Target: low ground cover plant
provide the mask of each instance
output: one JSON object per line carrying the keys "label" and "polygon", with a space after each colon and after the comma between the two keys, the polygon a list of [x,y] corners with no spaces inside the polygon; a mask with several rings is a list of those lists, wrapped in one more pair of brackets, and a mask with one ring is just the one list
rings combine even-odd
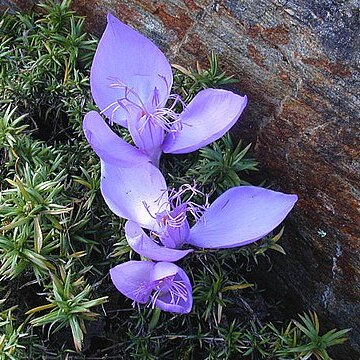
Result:
{"label": "low ground cover plant", "polygon": [[[254,282],[247,280],[252,269],[262,260],[271,261],[272,250],[284,253],[281,243],[282,228],[272,232],[278,223],[260,234],[244,240],[248,245],[239,248],[239,243],[227,243],[227,249],[211,240],[209,246],[199,242],[194,221],[183,218],[192,210],[195,215],[211,214],[206,202],[214,203],[234,187],[250,189],[251,173],[259,168],[257,161],[251,157],[251,145],[239,143],[226,130],[205,144],[195,138],[198,150],[182,155],[164,155],[160,158],[162,152],[181,152],[180,148],[194,150],[195,145],[171,138],[172,126],[179,126],[177,115],[202,93],[212,94],[235,80],[221,72],[216,55],[211,55],[208,69],[186,69],[178,64],[167,71],[173,72],[173,90],[178,96],[167,96],[171,100],[166,112],[156,103],[155,119],[169,138],[158,143],[155,152],[147,145],[142,149],[151,161],[149,166],[169,191],[166,196],[174,201],[175,207],[165,211],[160,220],[175,219],[175,230],[181,229],[181,236],[171,238],[193,246],[184,247],[168,245],[162,232],[161,243],[155,241],[161,233],[149,233],[141,219],[123,215],[107,206],[112,200],[110,191],[104,199],[101,193],[101,168],[99,159],[94,151],[119,165],[111,153],[101,152],[102,142],[94,145],[94,139],[83,134],[83,118],[99,110],[93,102],[90,90],[90,69],[98,43],[97,39],[84,31],[85,19],[71,12],[69,0],[40,3],[28,14],[4,12],[0,19],[0,297],[0,359],[96,359],[100,358],[169,359],[189,359],[197,357],[207,359],[329,359],[328,348],[344,342],[347,330],[321,332],[317,315],[311,311],[290,319],[278,315],[287,304],[274,304]],[[176,273],[186,284],[174,277],[168,288],[182,300],[186,314],[175,314],[169,307],[138,305],[118,292],[111,280],[108,271],[124,264],[145,264],[146,271],[163,271],[164,260],[167,264],[165,273],[172,276]],[[133,94],[115,82],[125,93],[124,100],[110,99],[101,110],[114,124],[122,111],[137,103]],[[141,149],[132,130],[112,124],[111,135]],[[173,305],[175,301],[163,298],[157,282],[150,305],[160,301]],[[169,189],[180,189],[183,203],[178,204],[176,194]],[[175,265],[172,258],[178,252],[187,252]],[[230,120],[234,122],[243,109],[242,104]],[[138,234],[148,245],[139,249]],[[172,87],[160,78],[159,86]],[[191,206],[200,202],[207,210]],[[156,217],[147,207],[143,204],[145,212]],[[106,121],[98,115],[94,115],[96,121]],[[106,108],[111,104],[119,109]],[[156,245],[156,251],[148,251]]]}

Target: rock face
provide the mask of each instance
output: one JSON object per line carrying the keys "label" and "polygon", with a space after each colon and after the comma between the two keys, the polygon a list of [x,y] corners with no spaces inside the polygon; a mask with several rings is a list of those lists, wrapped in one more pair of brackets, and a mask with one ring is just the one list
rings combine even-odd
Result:
{"label": "rock face", "polygon": [[[288,223],[283,243],[289,256],[274,257],[274,273],[278,275],[277,289],[286,289],[304,303],[304,307],[318,311],[331,327],[351,328],[351,347],[343,359],[360,358],[360,323],[359,188],[359,137],[360,100],[359,95],[360,35],[359,0],[247,0],[239,1],[179,0],[161,1],[73,0],[73,8],[87,17],[88,29],[98,35],[104,30],[107,12],[111,12],[122,20],[150,38],[162,48],[172,61],[181,65],[203,63],[211,51],[218,53],[224,69],[241,80],[234,90],[249,95],[249,105],[237,131],[240,136],[255,144],[256,155],[275,184],[282,190],[299,194],[299,201]],[[0,0],[0,7],[17,6],[23,9],[31,5],[31,1],[17,0]]]}

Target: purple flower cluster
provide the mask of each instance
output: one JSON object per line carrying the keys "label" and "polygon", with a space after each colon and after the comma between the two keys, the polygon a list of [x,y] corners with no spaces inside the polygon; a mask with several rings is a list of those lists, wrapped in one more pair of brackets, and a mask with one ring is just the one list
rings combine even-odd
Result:
{"label": "purple flower cluster", "polygon": [[[248,102],[246,98],[225,90],[207,89],[198,93],[188,105],[184,104],[179,96],[170,92],[173,79],[170,65],[162,52],[151,41],[108,14],[108,23],[97,49],[91,70],[91,89],[93,97],[102,114],[108,118],[110,126],[115,122],[128,129],[135,146],[131,145],[116,134],[97,112],[91,111],[85,116],[83,127],[87,140],[101,160],[101,192],[109,208],[117,215],[128,220],[125,226],[125,234],[131,248],[140,255],[152,261],[131,261],[121,264],[110,270],[111,279],[118,290],[136,303],[147,303],[166,311],[177,313],[189,313],[192,307],[192,290],[190,280],[184,271],[173,263],[194,250],[182,248],[184,244],[202,248],[228,248],[246,245],[262,238],[282,222],[297,201],[297,196],[285,194],[258,187],[248,186],[235,187],[227,191],[209,205],[206,196],[198,191],[195,186],[183,185],[179,190],[169,190],[158,166],[162,152],[176,154],[192,152],[222,137],[236,122]],[[204,204],[200,205],[192,201],[199,196],[204,196]],[[189,221],[190,217],[194,225],[190,228]],[[174,110],[179,107],[183,109],[178,113]]]}

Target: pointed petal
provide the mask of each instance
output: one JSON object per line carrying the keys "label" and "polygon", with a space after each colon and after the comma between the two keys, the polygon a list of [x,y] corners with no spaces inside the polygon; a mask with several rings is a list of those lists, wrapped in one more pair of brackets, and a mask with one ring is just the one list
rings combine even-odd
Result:
{"label": "pointed petal", "polygon": [[214,201],[195,225],[190,231],[190,238],[187,243],[196,246],[206,248],[227,248],[245,245],[260,239],[266,235],[282,222],[293,207],[297,199],[297,195],[291,195],[273,191],[258,187],[246,186],[235,187],[227,191]]}
{"label": "pointed petal", "polygon": [[[120,217],[135,221],[142,227],[153,230],[158,230],[159,226],[153,217],[159,210],[159,206],[167,203],[167,186],[164,178],[160,171],[156,167],[149,163],[145,163],[136,167],[123,168],[103,162],[101,172],[102,176],[101,183],[101,191],[106,203],[113,212]],[[158,199],[161,199],[161,204],[159,205]]]}
{"label": "pointed petal", "polygon": [[[159,237],[161,242],[166,248],[175,249],[177,248],[175,241],[169,235],[166,230],[164,230],[159,232]],[[161,224],[160,227],[162,227]]]}
{"label": "pointed petal", "polygon": [[171,211],[163,211],[155,216],[159,226],[164,230],[158,234],[162,244],[167,247],[170,248],[178,249],[182,247],[184,243],[188,240],[190,231],[190,227],[186,216],[187,210],[187,202],[179,205]]}
{"label": "pointed petal", "polygon": [[89,143],[98,156],[107,163],[123,167],[127,167],[142,164],[150,161],[148,157],[142,152],[126,142],[113,132],[111,129],[96,111],[91,111],[86,114],[83,123],[83,130]]}
{"label": "pointed petal", "polygon": [[[166,227],[168,234],[173,240],[175,244],[175,248],[181,248],[184,243],[188,240],[190,231],[190,227],[187,219],[185,217],[185,220],[179,225],[175,226],[171,226],[171,222],[168,222]],[[173,218],[185,216],[186,217],[187,208],[187,204],[185,203],[178,206],[173,210],[170,212],[170,216]]]}
{"label": "pointed petal", "polygon": [[139,254],[153,260],[157,261],[161,261],[174,262],[179,260],[185,256],[189,253],[193,251],[192,249],[188,250],[182,250],[172,249],[156,244],[143,230],[138,224],[132,221],[128,221],[125,226],[125,234],[130,247]]}
{"label": "pointed petal", "polygon": [[170,262],[158,262],[152,271],[150,278],[151,281],[154,282],[163,280],[165,278],[171,277],[177,274],[180,268],[176,265]]}
{"label": "pointed petal", "polygon": [[190,313],[192,306],[192,289],[190,281],[185,272],[173,263],[165,262],[130,261],[114,267],[110,270],[110,274],[112,281],[116,287],[122,294],[139,303],[147,303],[149,300],[154,301],[155,306],[165,311],[176,313]]}
{"label": "pointed petal", "polygon": [[140,303],[144,303],[148,302],[152,290],[150,276],[155,264],[154,262],[140,261],[128,261],[110,269],[110,273],[111,279],[116,288],[124,295],[133,300]]}
{"label": "pointed petal", "polygon": [[183,314],[191,312],[193,302],[192,293],[192,287],[189,279],[186,273],[179,267],[174,264],[165,262],[158,262],[154,267],[152,275],[152,279],[159,280],[169,276],[174,276],[171,288],[167,291],[162,291],[155,301],[155,305],[162,310],[170,312]]}
{"label": "pointed petal", "polygon": [[[168,97],[172,84],[172,71],[169,63],[163,53],[151,41],[123,23],[109,13],[107,26],[100,40],[96,51],[91,70],[90,82],[92,95],[97,105],[106,116],[123,125],[126,126],[127,112],[119,104],[118,100],[126,98],[138,105],[150,103],[152,100],[155,88],[157,89],[159,101],[165,103]],[[126,93],[125,87],[131,90],[131,93]],[[126,86],[121,88],[119,84]]]}
{"label": "pointed petal", "polygon": [[144,116],[136,121],[128,120],[128,128],[130,132],[132,138],[137,147],[147,154],[149,158],[155,166],[158,166],[160,157],[162,152],[161,146],[164,140],[164,131],[161,127],[154,124]]}
{"label": "pointed petal", "polygon": [[183,126],[181,130],[172,133],[168,133],[163,146],[163,152],[168,153],[180,154],[191,152],[209,144],[223,136],[235,123],[246,106],[247,102],[247,96],[242,97],[226,90],[211,89],[207,89],[199,92],[183,112],[181,116]]}

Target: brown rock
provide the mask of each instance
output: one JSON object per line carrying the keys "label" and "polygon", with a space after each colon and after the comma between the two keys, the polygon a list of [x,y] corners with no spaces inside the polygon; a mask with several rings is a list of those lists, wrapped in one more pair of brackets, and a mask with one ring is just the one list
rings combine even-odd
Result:
{"label": "brown rock", "polygon": [[[237,130],[240,136],[256,143],[256,153],[268,174],[279,189],[299,194],[299,202],[288,223],[283,243],[289,256],[274,256],[274,272],[278,281],[272,286],[278,289],[286,289],[305,304],[305,308],[315,308],[333,326],[340,328],[352,327],[351,343],[355,356],[349,351],[344,359],[358,358],[360,351],[360,330],[359,183],[359,114],[360,110],[359,87],[359,11],[356,0],[342,1],[333,0],[315,1],[298,0],[242,1],[177,0],[159,1],[74,0],[73,7],[81,14],[88,16],[88,28],[100,35],[105,25],[105,13],[109,11],[156,42],[174,62],[185,65],[205,62],[207,55],[212,51],[218,53],[226,70],[241,80],[234,90],[249,95],[249,106]],[[2,4],[14,4],[24,8],[29,2],[18,0],[2,0]]]}

